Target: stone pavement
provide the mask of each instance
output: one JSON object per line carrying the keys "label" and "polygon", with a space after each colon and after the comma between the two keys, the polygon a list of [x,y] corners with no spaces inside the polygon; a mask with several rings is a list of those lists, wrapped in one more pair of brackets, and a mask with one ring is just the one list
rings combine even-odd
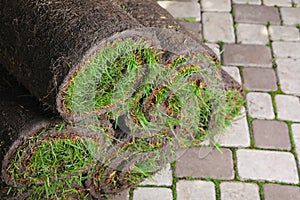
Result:
{"label": "stone pavement", "polygon": [[221,57],[223,68],[231,74],[237,81],[241,82],[244,88],[246,99],[246,104],[241,115],[233,121],[232,125],[218,139],[222,151],[208,147],[190,148],[176,162],[169,165],[151,179],[145,181],[137,187],[132,188],[115,197],[115,200],[237,200],[300,200],[300,186],[299,182],[300,168],[300,30],[300,0],[178,0],[176,1],[159,1],[160,5],[165,8],[176,18],[182,19],[183,24],[209,46],[217,52],[222,52]]}

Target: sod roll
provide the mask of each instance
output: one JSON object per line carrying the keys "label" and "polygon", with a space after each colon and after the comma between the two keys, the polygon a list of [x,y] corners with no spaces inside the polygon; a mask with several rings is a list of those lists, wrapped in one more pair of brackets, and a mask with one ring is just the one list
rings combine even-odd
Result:
{"label": "sod roll", "polygon": [[98,154],[101,149],[101,138],[100,129],[96,132],[91,129],[87,130],[75,128],[65,123],[58,119],[50,118],[49,113],[42,112],[40,104],[26,89],[21,86],[0,66],[0,130],[1,182],[1,195],[2,199],[27,199],[60,198],[72,197],[75,199],[84,196],[88,197],[88,193],[83,184],[87,178],[87,174],[95,164]]}
{"label": "sod roll", "polygon": [[[52,1],[40,0],[18,0],[14,1],[4,0],[0,4],[0,22],[1,26],[0,33],[0,61],[7,69],[11,73],[35,96],[45,104],[54,110],[57,110],[57,95],[63,82],[67,82],[74,74],[76,70],[83,64],[84,60],[88,60],[94,50],[101,48],[102,44],[109,41],[132,37],[145,38],[150,41],[146,32],[129,31],[133,29],[142,27],[139,23],[120,9],[110,1],[106,0],[92,0],[82,1],[70,0],[62,1],[56,0]],[[113,39],[109,40],[112,35]]]}

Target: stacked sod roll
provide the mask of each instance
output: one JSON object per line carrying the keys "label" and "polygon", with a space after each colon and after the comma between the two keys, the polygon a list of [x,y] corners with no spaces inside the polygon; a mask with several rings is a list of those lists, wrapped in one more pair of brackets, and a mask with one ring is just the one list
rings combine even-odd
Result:
{"label": "stacked sod roll", "polygon": [[58,118],[54,116],[50,117],[49,113],[42,112],[40,103],[23,87],[18,84],[1,65],[0,67],[0,107],[1,111],[0,118],[0,133],[1,141],[0,148],[2,180],[8,185],[1,184],[1,199],[22,199],[62,198],[73,197],[76,199],[83,196],[88,197],[87,190],[83,187],[82,180],[87,173],[92,167],[94,158],[99,151],[98,146],[100,141],[99,136],[90,131],[87,135],[83,130],[75,129]]}
{"label": "stacked sod roll", "polygon": [[[11,187],[9,194],[37,199],[42,198],[89,198],[104,199],[142,181],[176,158],[176,150],[196,145],[222,131],[238,113],[239,109],[243,102],[240,86],[226,73],[220,67],[215,55],[204,45],[186,31],[167,13],[157,5],[155,1],[130,1],[88,0],[83,2],[73,1],[19,0],[13,1],[3,0],[1,4],[0,21],[3,25],[0,30],[0,62],[44,107],[54,112],[50,116],[41,111],[39,105],[26,107],[27,99],[19,98],[19,92],[13,92],[9,100],[0,99],[3,119],[1,138],[5,138],[6,133],[12,135],[1,148],[3,159],[1,175],[6,184]],[[24,120],[17,126],[9,125],[15,120]],[[29,113],[22,118],[14,114],[19,112]],[[8,102],[12,102],[12,114],[7,109]],[[153,7],[153,12],[149,12],[146,6]],[[18,91],[19,85],[10,91]],[[25,109],[20,112],[19,105]]]}

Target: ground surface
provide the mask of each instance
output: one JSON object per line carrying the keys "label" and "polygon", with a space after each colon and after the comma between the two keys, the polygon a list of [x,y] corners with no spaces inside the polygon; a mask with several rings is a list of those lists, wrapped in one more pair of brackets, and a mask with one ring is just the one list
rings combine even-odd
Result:
{"label": "ground surface", "polygon": [[221,145],[222,153],[215,149],[204,147],[190,149],[173,164],[162,171],[136,188],[132,188],[115,197],[115,200],[237,200],[300,200],[299,176],[300,172],[300,34],[300,0],[180,0],[175,1],[161,1],[160,4],[164,7],[176,18],[185,18],[196,22],[182,22],[186,27],[199,37],[217,52],[222,52],[220,56],[225,69],[244,85],[247,103],[243,113],[233,123],[224,136],[220,136],[218,140]]}

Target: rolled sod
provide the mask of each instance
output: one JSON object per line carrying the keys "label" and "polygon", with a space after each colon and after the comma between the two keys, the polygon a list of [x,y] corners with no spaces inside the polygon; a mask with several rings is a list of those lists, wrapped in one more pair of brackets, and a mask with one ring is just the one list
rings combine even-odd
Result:
{"label": "rolled sod", "polygon": [[143,27],[138,22],[109,0],[99,0],[77,1],[73,0],[59,1],[19,0],[13,1],[5,0],[1,2],[0,22],[1,26],[0,33],[1,40],[0,45],[0,61],[7,69],[11,73],[35,96],[45,104],[54,110],[58,109],[56,103],[58,100],[57,95],[63,82],[67,82],[75,75],[77,70],[88,60],[95,50],[99,49],[106,43],[108,43],[126,38],[141,38],[152,43],[151,39],[145,31],[134,31],[134,29]]}
{"label": "rolled sod", "polygon": [[50,198],[72,196],[87,196],[87,191],[83,184],[89,172],[95,164],[98,155],[101,148],[101,138],[100,131],[94,132],[88,129],[88,133],[83,129],[75,128],[54,117],[49,116],[49,113],[42,112],[40,103],[24,88],[17,83],[14,78],[9,75],[7,71],[0,66],[0,133],[1,179],[1,195],[4,199],[8,198],[12,199],[18,197],[23,198],[27,197],[33,199]]}
{"label": "rolled sod", "polygon": [[[81,2],[69,0],[64,2],[58,1],[45,2],[34,0],[29,1],[21,0],[11,2],[6,0],[1,3],[2,12],[0,18],[2,26],[0,33],[2,39],[0,43],[0,60],[9,71],[36,97],[54,110],[58,110],[63,117],[68,121],[76,121],[78,113],[74,114],[72,110],[68,109],[68,102],[65,102],[66,93],[70,92],[71,81],[82,73],[90,73],[84,70],[94,62],[98,67],[98,72],[99,76],[106,70],[101,64],[109,65],[109,63],[114,63],[121,55],[129,52],[133,53],[139,48],[149,48],[155,51],[159,51],[161,46],[156,39],[147,28],[141,29],[136,29],[146,26],[152,26],[151,21],[161,24],[178,24],[164,11],[163,15],[167,17],[165,23],[164,18],[156,19],[159,13],[163,12],[159,5],[152,6],[154,14],[148,16],[143,25],[141,25],[141,17],[137,16],[132,17],[111,1],[106,0],[88,1]],[[115,43],[127,41],[126,46],[120,52],[105,58],[101,57],[102,63],[97,60],[98,55],[103,53],[103,49],[113,48],[113,52],[118,52],[121,47]],[[211,51],[205,46],[201,46],[202,52],[208,55],[212,55]],[[91,80],[80,80],[82,84],[94,86]],[[144,9],[141,13],[144,17],[150,13],[145,13]],[[158,28],[167,27],[162,25]],[[149,16],[154,16],[154,20]],[[105,106],[103,112],[107,110]],[[167,28],[172,28],[168,25]]]}

